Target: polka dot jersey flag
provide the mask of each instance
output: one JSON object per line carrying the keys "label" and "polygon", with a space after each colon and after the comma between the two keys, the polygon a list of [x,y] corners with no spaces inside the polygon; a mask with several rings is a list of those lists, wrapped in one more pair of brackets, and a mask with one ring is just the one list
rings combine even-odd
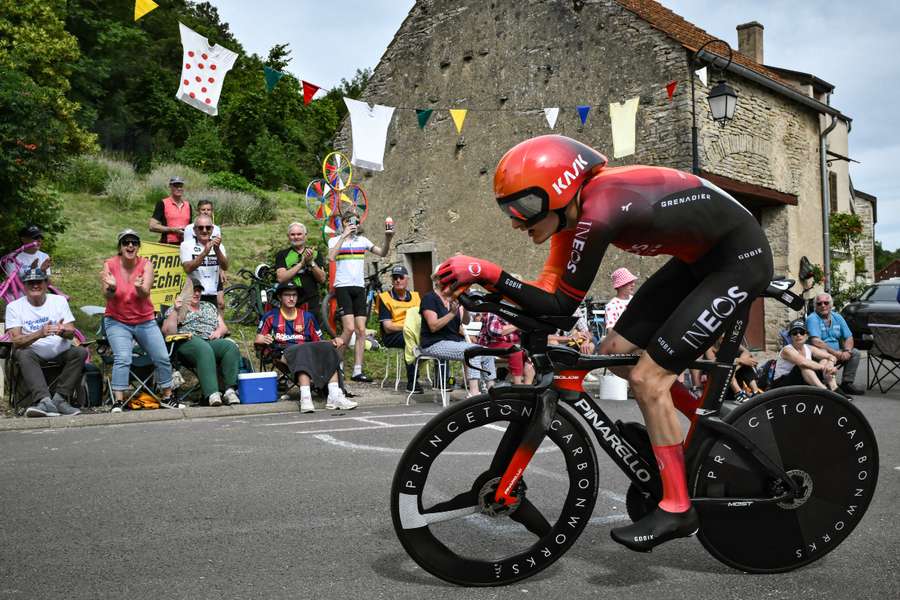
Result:
{"label": "polka dot jersey flag", "polygon": [[182,72],[180,85],[176,98],[202,111],[214,116],[218,113],[217,106],[224,78],[237,59],[237,54],[219,45],[211,46],[206,38],[180,23],[179,23],[183,52]]}

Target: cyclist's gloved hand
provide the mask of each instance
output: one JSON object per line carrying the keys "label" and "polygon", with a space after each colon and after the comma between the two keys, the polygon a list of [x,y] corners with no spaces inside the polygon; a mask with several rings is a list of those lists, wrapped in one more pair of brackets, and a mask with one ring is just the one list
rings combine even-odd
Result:
{"label": "cyclist's gloved hand", "polygon": [[441,264],[438,268],[438,275],[442,288],[451,290],[477,283],[492,285],[496,284],[500,277],[502,270],[499,266],[489,261],[464,255],[458,255],[452,257]]}

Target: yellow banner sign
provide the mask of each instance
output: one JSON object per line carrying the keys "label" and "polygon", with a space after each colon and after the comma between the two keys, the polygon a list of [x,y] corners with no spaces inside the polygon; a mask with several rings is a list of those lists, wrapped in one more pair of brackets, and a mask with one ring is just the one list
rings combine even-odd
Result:
{"label": "yellow banner sign", "polygon": [[186,275],[180,261],[179,246],[147,242],[143,242],[141,246],[141,256],[145,257],[151,261],[154,269],[154,279],[151,290],[151,299],[155,309],[159,310],[161,304],[172,306],[177,295],[181,292],[186,280]]}

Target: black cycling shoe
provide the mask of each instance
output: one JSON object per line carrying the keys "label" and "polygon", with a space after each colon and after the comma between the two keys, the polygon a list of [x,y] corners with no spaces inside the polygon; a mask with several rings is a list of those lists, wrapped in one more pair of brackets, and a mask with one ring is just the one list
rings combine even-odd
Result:
{"label": "black cycling shoe", "polygon": [[351,380],[355,382],[364,382],[368,383],[374,380],[363,373],[359,373],[359,374],[351,376]]}
{"label": "black cycling shoe", "polygon": [[611,530],[611,537],[615,541],[634,551],[641,552],[650,552],[654,547],[672,539],[693,536],[699,529],[699,517],[692,506],[688,511],[680,513],[671,513],[658,508],[637,522],[631,525]]}

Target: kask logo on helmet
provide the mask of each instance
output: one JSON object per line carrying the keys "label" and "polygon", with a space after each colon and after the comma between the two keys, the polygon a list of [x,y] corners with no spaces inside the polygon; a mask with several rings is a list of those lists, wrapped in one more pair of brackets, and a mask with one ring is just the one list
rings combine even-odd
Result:
{"label": "kask logo on helmet", "polygon": [[585,169],[589,163],[582,158],[580,153],[571,165],[571,172],[567,169],[560,175],[552,186],[557,195],[562,195],[563,191],[569,187]]}

